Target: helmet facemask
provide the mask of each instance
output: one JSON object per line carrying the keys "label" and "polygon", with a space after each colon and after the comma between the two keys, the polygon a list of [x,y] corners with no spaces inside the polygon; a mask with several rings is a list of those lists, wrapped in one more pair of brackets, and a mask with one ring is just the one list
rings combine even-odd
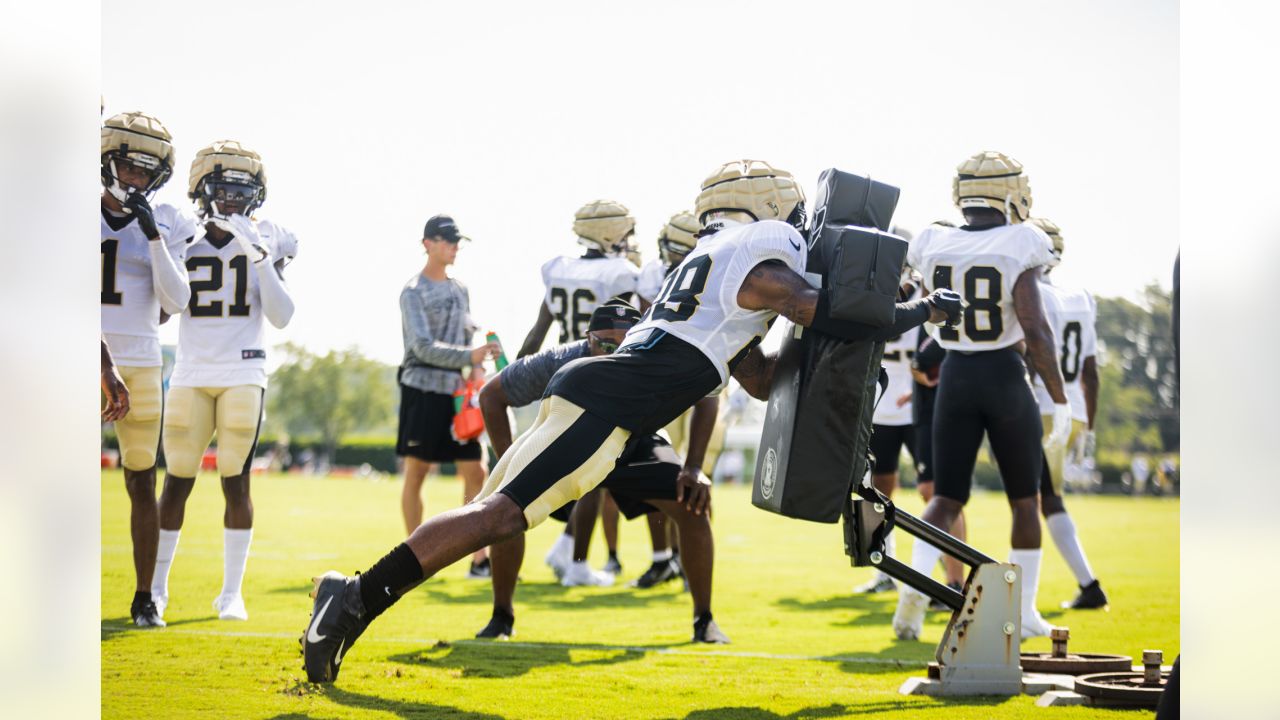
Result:
{"label": "helmet facemask", "polygon": [[264,188],[251,173],[241,170],[223,170],[219,169],[201,180],[198,188],[197,211],[201,218],[223,220],[235,214],[239,214],[248,217],[262,204],[264,196]]}
{"label": "helmet facemask", "polygon": [[[125,144],[118,150],[103,154],[101,170],[103,186],[123,206],[131,193],[142,192],[148,201],[167,180],[173,171],[164,160],[148,153],[130,150]],[[120,168],[125,165],[147,173],[148,182],[141,188],[120,180]]]}

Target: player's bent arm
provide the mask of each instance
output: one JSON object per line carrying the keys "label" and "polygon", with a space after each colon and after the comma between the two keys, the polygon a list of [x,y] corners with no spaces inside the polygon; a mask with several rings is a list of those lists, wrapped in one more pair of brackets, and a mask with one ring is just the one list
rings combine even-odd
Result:
{"label": "player's bent arm", "polygon": [[1042,301],[1039,291],[1039,268],[1030,268],[1021,274],[1015,284],[1013,293],[1016,316],[1023,330],[1027,348],[1027,355],[1034,369],[1054,403],[1060,405],[1067,403],[1061,371],[1057,363],[1052,333],[1044,315]]}
{"label": "player's bent arm", "polygon": [[188,275],[183,264],[178,263],[166,246],[163,239],[148,241],[148,249],[151,261],[153,287],[162,309],[170,315],[178,315],[185,310],[189,302],[191,294]]}
{"label": "player's bent arm", "polygon": [[481,389],[479,396],[479,404],[484,420],[484,425],[497,458],[502,457],[512,444],[512,435],[507,410],[509,402],[501,381],[502,376],[500,372],[488,381]]}
{"label": "player's bent arm", "polygon": [[706,452],[715,424],[718,412],[719,395],[703,397],[694,405],[690,422],[690,429],[688,449],[684,462],[684,468],[698,473],[703,466]]}
{"label": "player's bent arm", "polygon": [[747,276],[738,294],[737,301],[740,307],[749,310],[770,309],[800,325],[845,340],[887,340],[931,320],[937,322],[945,319],[945,315],[924,299],[896,304],[894,323],[886,327],[879,328],[862,323],[835,319],[829,315],[829,299],[826,291],[814,288],[798,274],[779,261],[770,260],[758,264]]}
{"label": "player's bent arm", "polygon": [[404,326],[408,329],[412,340],[409,345],[409,352],[421,363],[438,367],[462,369],[472,364],[472,348],[452,345],[435,340],[427,323],[425,306],[420,296],[415,292],[407,288],[401,294],[400,304]]}
{"label": "player's bent arm", "polygon": [[1085,399],[1088,428],[1093,430],[1099,387],[1099,375],[1095,356],[1089,356],[1084,359],[1081,372],[1081,381]]}
{"label": "player's bent arm", "polygon": [[766,355],[757,347],[753,347],[734,369],[732,375],[752,398],[768,401],[777,360],[777,354]]}
{"label": "player's bent arm", "polygon": [[525,338],[517,354],[518,359],[538,352],[554,319],[545,302],[540,302],[538,315],[534,325]]}
{"label": "player's bent arm", "polygon": [[269,259],[255,263],[259,280],[259,293],[264,315],[273,326],[279,329],[285,327],[290,321],[295,309],[293,301],[278,268]]}

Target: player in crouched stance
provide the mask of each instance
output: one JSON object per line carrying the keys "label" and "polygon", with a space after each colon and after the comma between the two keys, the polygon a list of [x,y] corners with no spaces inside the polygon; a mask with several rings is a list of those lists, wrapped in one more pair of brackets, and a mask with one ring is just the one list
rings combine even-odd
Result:
{"label": "player in crouched stance", "polygon": [[213,606],[221,619],[248,619],[241,588],[252,535],[253,511],[250,495],[250,467],[262,417],[263,399],[267,382],[264,320],[281,329],[288,324],[295,307],[283,279],[283,268],[296,252],[296,238],[270,221],[249,219],[266,198],[266,176],[260,156],[233,140],[215,142],[199,151],[191,165],[188,195],[195,201],[203,227],[187,251],[186,267],[190,276],[191,300],[181,318],[177,358],[168,393],[163,440],[168,469],[160,502],[160,547],[152,593],[161,612],[168,601],[168,578],[184,518],[185,506],[210,439],[217,435],[217,464],[226,503],[224,518],[224,582]]}
{"label": "player in crouched stance", "polygon": [[717,392],[742,365],[752,370],[751,383],[757,393],[768,384],[756,384],[768,366],[757,346],[779,314],[816,331],[851,340],[896,335],[929,319],[940,321],[959,308],[959,299],[950,291],[898,307],[895,324],[883,330],[831,318],[826,290],[814,289],[803,277],[807,259],[802,191],[789,174],[762,162],[745,160],[726,164],[705,180],[697,204],[698,217],[706,226],[702,240],[665,284],[641,322],[631,329],[616,353],[574,360],[553,375],[533,426],[512,445],[495,468],[482,494],[469,505],[432,517],[363,574],[351,579],[333,570],[316,579],[311,620],[301,640],[307,677],[314,682],[333,682],[350,647],[374,619],[427,578],[477,548],[511,538],[542,522],[552,511],[600,484],[635,440],[653,434],[704,397]]}

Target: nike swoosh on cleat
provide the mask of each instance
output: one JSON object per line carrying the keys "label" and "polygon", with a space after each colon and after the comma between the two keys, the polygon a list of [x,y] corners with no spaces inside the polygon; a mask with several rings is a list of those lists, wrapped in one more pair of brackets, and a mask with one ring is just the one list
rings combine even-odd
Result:
{"label": "nike swoosh on cleat", "polygon": [[340,665],[343,659],[343,649],[345,645],[345,638],[343,638],[338,647],[336,657],[335,655],[334,665],[336,666]]}
{"label": "nike swoosh on cleat", "polygon": [[330,596],[326,602],[316,614],[308,630],[306,637],[307,641],[311,643],[318,643],[323,641],[328,636],[317,634],[317,628],[332,600],[334,596]]}

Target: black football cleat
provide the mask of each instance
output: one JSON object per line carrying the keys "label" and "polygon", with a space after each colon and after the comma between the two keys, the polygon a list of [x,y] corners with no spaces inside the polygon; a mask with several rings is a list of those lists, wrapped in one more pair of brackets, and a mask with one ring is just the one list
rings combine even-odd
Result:
{"label": "black football cleat", "polygon": [[485,559],[478,563],[472,563],[467,575],[467,579],[488,579],[492,576],[492,572],[490,559],[486,557]]}
{"label": "black football cleat", "polygon": [[514,629],[514,618],[506,613],[495,611],[491,617],[490,621],[482,630],[477,633],[475,637],[479,639],[510,640],[515,634]]}
{"label": "black football cleat", "polygon": [[150,600],[141,600],[135,599],[131,606],[131,617],[135,626],[144,628],[155,627],[165,627],[166,623],[162,618],[154,602]]}
{"label": "black football cleat", "polygon": [[1105,592],[1101,589],[1099,580],[1095,578],[1093,582],[1085,586],[1081,586],[1080,591],[1076,598],[1070,601],[1064,601],[1061,605],[1063,609],[1106,609],[1109,603]]}
{"label": "black football cleat", "polygon": [[673,560],[669,559],[654,562],[640,577],[630,583],[631,588],[647,589],[662,584],[681,576],[679,565]]}
{"label": "black football cleat", "polygon": [[709,612],[705,615],[694,620],[694,631],[692,641],[696,643],[721,644],[730,644],[730,639],[719,628]]}
{"label": "black football cleat", "polygon": [[616,555],[612,554],[601,569],[602,572],[610,574],[616,577],[622,575],[622,567]]}
{"label": "black football cleat", "polygon": [[304,665],[308,680],[314,683],[326,683],[335,681],[346,653],[369,624],[351,610],[345,600],[349,589],[354,592],[355,578],[349,578],[336,571],[330,571],[317,578],[312,578],[316,586],[310,596],[314,599],[311,621],[302,638]]}

